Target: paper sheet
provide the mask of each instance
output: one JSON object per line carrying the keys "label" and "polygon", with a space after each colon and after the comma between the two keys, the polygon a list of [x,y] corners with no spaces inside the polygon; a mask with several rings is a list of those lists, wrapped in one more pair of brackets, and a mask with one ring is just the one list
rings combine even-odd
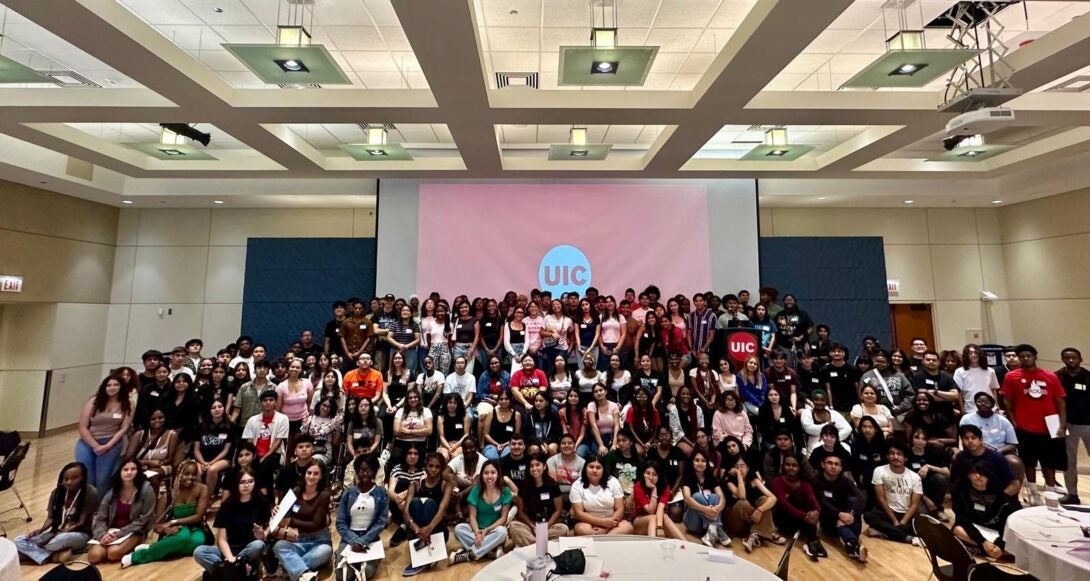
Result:
{"label": "paper sheet", "polygon": [[383,545],[381,540],[377,540],[367,546],[367,551],[361,552],[352,551],[351,545],[347,545],[341,554],[349,564],[353,564],[375,560],[383,559],[385,555]]}
{"label": "paper sheet", "polygon": [[[115,540],[108,545],[113,546],[119,545],[129,538],[132,533],[119,537]],[[88,541],[88,545],[98,545],[102,544],[97,540],[93,539]],[[110,532],[116,532],[115,530]]]}
{"label": "paper sheet", "polygon": [[1060,418],[1058,414],[1054,414],[1050,415],[1046,415],[1044,419],[1046,424],[1046,428],[1052,438],[1057,438],[1056,433],[1059,429],[1060,425]]}
{"label": "paper sheet", "polygon": [[151,479],[149,478],[154,478],[160,476],[159,472],[152,470],[145,470],[144,473],[145,477]]}
{"label": "paper sheet", "polygon": [[430,536],[430,541],[429,545],[418,551],[415,547],[417,539],[410,539],[408,543],[411,565],[417,567],[447,559],[448,555],[445,540],[442,533],[435,533]]}
{"label": "paper sheet", "polygon": [[986,540],[994,544],[999,537],[1000,537],[1000,533],[996,530],[978,525],[976,525],[977,530],[983,535]]}
{"label": "paper sheet", "polygon": [[558,539],[561,551],[572,549],[582,549],[585,556],[590,557],[597,557],[598,554],[596,550],[593,537],[561,537]]}
{"label": "paper sheet", "polygon": [[288,490],[277,507],[275,515],[269,520],[268,532],[276,531],[280,523],[290,512],[296,501],[296,496],[293,490]]}

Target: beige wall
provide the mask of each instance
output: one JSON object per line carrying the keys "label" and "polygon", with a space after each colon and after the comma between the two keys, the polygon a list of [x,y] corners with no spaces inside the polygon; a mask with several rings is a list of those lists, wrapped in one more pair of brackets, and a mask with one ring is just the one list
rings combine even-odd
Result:
{"label": "beige wall", "polygon": [[998,212],[992,208],[974,209],[764,208],[760,212],[761,236],[879,236],[883,238],[888,278],[901,280],[900,296],[891,298],[891,302],[934,304],[936,342],[939,349],[960,349],[966,342],[967,330],[982,329],[986,343],[1007,343],[1012,339],[1011,326],[1006,299],[984,304],[980,299],[981,290],[993,291],[1003,299],[1007,298],[1005,266],[1001,244]]}
{"label": "beige wall", "polygon": [[127,363],[138,368],[140,353],[149,348],[169,349],[194,337],[202,337],[208,353],[234,340],[240,332],[247,239],[251,237],[373,237],[375,233],[374,208],[322,209],[242,209],[217,208],[213,209],[122,209],[118,232],[104,359],[109,364]]}
{"label": "beige wall", "polygon": [[1053,369],[1060,366],[1059,351],[1066,346],[1074,346],[1084,351],[1090,350],[1090,261],[1090,188],[1065,194],[1009,206],[999,210],[999,225],[1003,248],[1003,257],[1008,277],[1011,323],[1016,339],[1036,345],[1043,364]]}
{"label": "beige wall", "polygon": [[102,374],[102,345],[105,332],[114,267],[114,253],[119,211],[115,208],[15,184],[0,181],[0,273],[24,277],[23,293],[0,295],[6,304],[0,314],[0,402],[0,427],[35,432],[39,426],[47,370],[54,370],[47,429],[75,423],[79,408],[98,383]]}

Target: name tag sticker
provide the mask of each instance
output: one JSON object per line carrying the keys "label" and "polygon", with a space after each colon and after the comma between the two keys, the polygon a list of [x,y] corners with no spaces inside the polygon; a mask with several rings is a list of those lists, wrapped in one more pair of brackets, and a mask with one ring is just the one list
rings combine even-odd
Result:
{"label": "name tag sticker", "polygon": [[864,461],[868,459],[868,455],[866,454],[860,454],[859,456],[860,460],[864,460]]}
{"label": "name tag sticker", "polygon": [[223,440],[227,439],[227,434],[225,433],[221,433],[217,435],[219,439]]}
{"label": "name tag sticker", "polygon": [[544,501],[547,501],[551,499],[551,496],[549,492],[541,492],[540,495],[540,499]]}
{"label": "name tag sticker", "polygon": [[931,379],[926,379],[925,382],[928,385],[935,385],[935,381]]}
{"label": "name tag sticker", "polygon": [[300,509],[301,508],[300,504],[296,503],[298,504],[294,504],[291,510],[293,513],[297,513]]}
{"label": "name tag sticker", "polygon": [[579,326],[583,329],[586,329],[588,327],[587,323],[583,323]]}
{"label": "name tag sticker", "polygon": [[491,327],[493,323],[489,322],[485,324],[485,327]]}
{"label": "name tag sticker", "polygon": [[827,491],[823,491],[824,496],[827,498],[833,498],[833,492],[831,491],[825,490]]}
{"label": "name tag sticker", "polygon": [[1083,391],[1086,391],[1087,388],[1085,384],[1078,383],[1074,386],[1075,390]]}
{"label": "name tag sticker", "polygon": [[463,424],[461,423],[457,423],[453,425],[455,429],[463,429]]}
{"label": "name tag sticker", "polygon": [[920,463],[916,462],[914,463],[912,463],[911,466],[914,470],[919,470],[922,466]]}
{"label": "name tag sticker", "polygon": [[975,511],[982,512],[986,511],[986,506],[980,503],[974,503],[973,507]]}
{"label": "name tag sticker", "polygon": [[779,419],[780,424],[781,423],[785,423],[786,419],[787,418],[781,417]]}
{"label": "name tag sticker", "polygon": [[112,415],[112,419],[122,419],[122,417],[123,417],[121,413],[115,413],[113,414]]}
{"label": "name tag sticker", "polygon": [[811,378],[811,383],[817,384],[821,382],[820,381],[819,379],[820,378],[815,377]]}
{"label": "name tag sticker", "polygon": [[365,324],[361,324],[357,327],[361,330],[367,329]]}
{"label": "name tag sticker", "polygon": [[149,395],[153,397],[159,397],[160,395],[161,394],[157,391],[151,391]]}
{"label": "name tag sticker", "polygon": [[514,432],[514,427],[512,426],[505,426],[505,430],[508,432]]}
{"label": "name tag sticker", "polygon": [[670,465],[673,466],[677,466],[678,464],[678,462],[675,458],[674,460],[670,460]]}
{"label": "name tag sticker", "polygon": [[838,377],[838,372],[833,371],[835,372],[830,372],[829,375],[831,377]]}

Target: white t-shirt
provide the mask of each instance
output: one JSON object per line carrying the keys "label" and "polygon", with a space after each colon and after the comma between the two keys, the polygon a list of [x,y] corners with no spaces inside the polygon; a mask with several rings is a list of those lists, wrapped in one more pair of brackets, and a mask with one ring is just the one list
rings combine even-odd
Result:
{"label": "white t-shirt", "polygon": [[623,492],[618,479],[610,477],[605,488],[599,485],[585,487],[581,478],[577,480],[571,486],[569,497],[571,504],[581,503],[585,512],[596,518],[607,518],[613,515],[615,499],[623,498]]}
{"label": "white t-shirt", "polygon": [[421,331],[426,338],[426,342],[429,347],[434,344],[438,343],[440,344],[446,342],[446,334],[447,332],[446,325],[437,323],[434,317],[425,317],[421,323]]}
{"label": "white t-shirt", "polygon": [[907,512],[911,503],[912,494],[923,494],[922,480],[918,474],[906,468],[901,474],[894,473],[888,465],[883,465],[876,468],[873,474],[872,485],[883,485],[888,505],[894,512],[902,514]]}
{"label": "white t-shirt", "polygon": [[562,489],[569,486],[574,482],[580,479],[585,460],[577,455],[571,463],[565,462],[561,454],[557,453],[547,459],[546,465],[549,472]]}
{"label": "white t-shirt", "polygon": [[[424,407],[421,413],[415,413],[406,415],[404,408],[398,409],[395,415],[395,422],[401,419],[401,425],[403,429],[420,429],[424,427],[428,421],[433,418],[430,408]],[[417,436],[415,437],[398,437],[399,440],[414,442],[422,442],[426,440],[426,436]]]}
{"label": "white t-shirt", "polygon": [[466,480],[470,480],[479,475],[487,458],[478,452],[475,472],[472,474],[467,474],[465,468],[465,461],[464,456],[460,454],[452,459],[448,465],[450,470],[457,476]]}
{"label": "white t-shirt", "polygon": [[595,386],[599,383],[600,379],[604,379],[604,372],[601,372],[595,369],[593,375],[589,377],[586,376],[583,369],[581,369],[574,374],[578,385],[578,391],[581,393],[592,393]]}
{"label": "white t-shirt", "polygon": [[467,392],[475,392],[476,386],[474,376],[467,371],[463,375],[459,376],[456,372],[452,372],[445,378],[443,394],[456,393],[464,398]]}
{"label": "white t-shirt", "polygon": [[425,393],[432,393],[442,388],[446,377],[439,370],[434,370],[430,376],[426,376],[423,372],[418,375],[416,381],[417,386]]}
{"label": "white t-shirt", "polygon": [[612,384],[608,385],[605,384],[608,376],[608,372],[602,372],[599,377],[600,379],[599,383],[608,389],[612,389],[615,394],[624,386],[631,383],[631,373],[627,370],[621,370],[621,373],[614,373]]}
{"label": "white t-shirt", "polygon": [[964,414],[976,412],[975,395],[984,391],[994,398],[999,386],[994,369],[974,367],[969,369],[958,367],[953,375],[954,382],[958,386],[964,400]]}
{"label": "white t-shirt", "polygon": [[374,519],[375,511],[375,498],[369,493],[364,493],[359,493],[355,502],[350,508],[350,518],[349,529],[356,531],[362,531],[368,529]]}
{"label": "white t-shirt", "polygon": [[877,403],[878,413],[865,413],[861,404],[855,404],[850,412],[850,417],[854,420],[860,419],[865,415],[874,418],[880,427],[884,430],[892,424],[892,414],[888,407]]}

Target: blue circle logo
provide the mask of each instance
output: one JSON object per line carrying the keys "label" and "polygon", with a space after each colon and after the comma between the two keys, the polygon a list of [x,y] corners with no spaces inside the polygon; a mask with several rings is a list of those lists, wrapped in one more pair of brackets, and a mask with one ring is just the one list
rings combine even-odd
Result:
{"label": "blue circle logo", "polygon": [[577,292],[582,296],[591,284],[591,267],[589,261],[584,253],[576,247],[569,245],[559,245],[549,250],[541,260],[539,268],[539,283],[542,290],[550,291],[554,297],[566,292]]}

